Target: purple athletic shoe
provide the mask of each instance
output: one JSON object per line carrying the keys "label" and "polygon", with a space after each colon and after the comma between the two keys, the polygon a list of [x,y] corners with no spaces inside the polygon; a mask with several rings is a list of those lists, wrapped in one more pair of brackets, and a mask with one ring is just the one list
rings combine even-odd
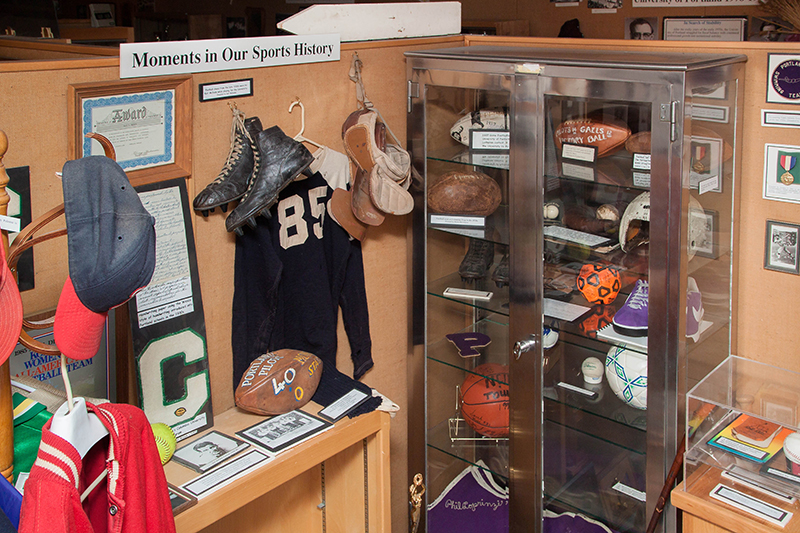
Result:
{"label": "purple athletic shoe", "polygon": [[624,335],[636,337],[646,336],[648,332],[648,306],[649,284],[647,280],[637,280],[633,290],[622,307],[617,311],[612,321],[614,330],[619,333]]}
{"label": "purple athletic shoe", "polygon": [[704,309],[702,303],[702,296],[694,278],[689,276],[687,286],[687,307],[686,330],[686,337],[691,337],[696,343],[699,339],[699,328],[704,315]]}

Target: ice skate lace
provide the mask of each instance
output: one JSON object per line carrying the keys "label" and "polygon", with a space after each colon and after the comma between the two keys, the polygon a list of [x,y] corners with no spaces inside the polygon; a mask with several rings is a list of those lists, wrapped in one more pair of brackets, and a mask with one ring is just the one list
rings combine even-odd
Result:
{"label": "ice skate lace", "polygon": [[228,178],[230,172],[241,156],[244,146],[245,138],[253,148],[254,158],[254,172],[257,172],[259,163],[259,156],[258,152],[253,145],[254,141],[244,125],[245,113],[237,108],[232,108],[233,116],[230,137],[230,146],[226,161],[214,183],[218,183]]}
{"label": "ice skate lace", "polygon": [[638,285],[634,292],[626,303],[626,306],[636,310],[639,310],[648,306],[649,285],[645,282]]}

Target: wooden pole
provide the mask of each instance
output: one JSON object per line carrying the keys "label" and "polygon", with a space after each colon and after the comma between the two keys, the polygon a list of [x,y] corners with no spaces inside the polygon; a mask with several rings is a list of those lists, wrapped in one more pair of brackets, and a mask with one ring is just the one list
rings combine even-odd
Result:
{"label": "wooden pole", "polygon": [[[0,368],[0,473],[11,482],[13,474],[13,409],[10,378],[9,362],[7,360]],[[3,158],[8,148],[8,140],[6,134],[0,130],[0,215],[6,215],[10,198],[5,189],[9,181],[3,162]],[[8,240],[7,233],[0,231],[0,244],[8,251]]]}

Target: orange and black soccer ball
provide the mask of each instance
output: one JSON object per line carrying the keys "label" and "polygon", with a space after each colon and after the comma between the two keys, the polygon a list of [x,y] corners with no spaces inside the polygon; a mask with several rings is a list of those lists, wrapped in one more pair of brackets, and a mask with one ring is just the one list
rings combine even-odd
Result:
{"label": "orange and black soccer ball", "polygon": [[583,265],[577,278],[577,286],[588,302],[598,304],[609,304],[613,302],[617,296],[621,288],[621,281],[619,271],[616,267],[591,263]]}

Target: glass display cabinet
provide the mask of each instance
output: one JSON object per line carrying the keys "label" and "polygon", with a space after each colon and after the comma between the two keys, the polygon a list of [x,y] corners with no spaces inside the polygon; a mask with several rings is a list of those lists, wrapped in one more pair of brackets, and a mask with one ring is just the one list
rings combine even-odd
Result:
{"label": "glass display cabinet", "polygon": [[[409,88],[409,147],[425,185],[417,201],[419,259],[415,276],[417,337],[425,346],[425,442],[425,446],[426,524],[429,533],[469,530],[461,524],[481,524],[482,531],[541,531],[543,521],[571,512],[620,532],[645,532],[685,429],[686,393],[729,356],[733,337],[735,282],[733,214],[735,210],[744,56],[567,50],[478,46],[407,53]],[[658,528],[674,532],[676,517],[669,505]]]}

